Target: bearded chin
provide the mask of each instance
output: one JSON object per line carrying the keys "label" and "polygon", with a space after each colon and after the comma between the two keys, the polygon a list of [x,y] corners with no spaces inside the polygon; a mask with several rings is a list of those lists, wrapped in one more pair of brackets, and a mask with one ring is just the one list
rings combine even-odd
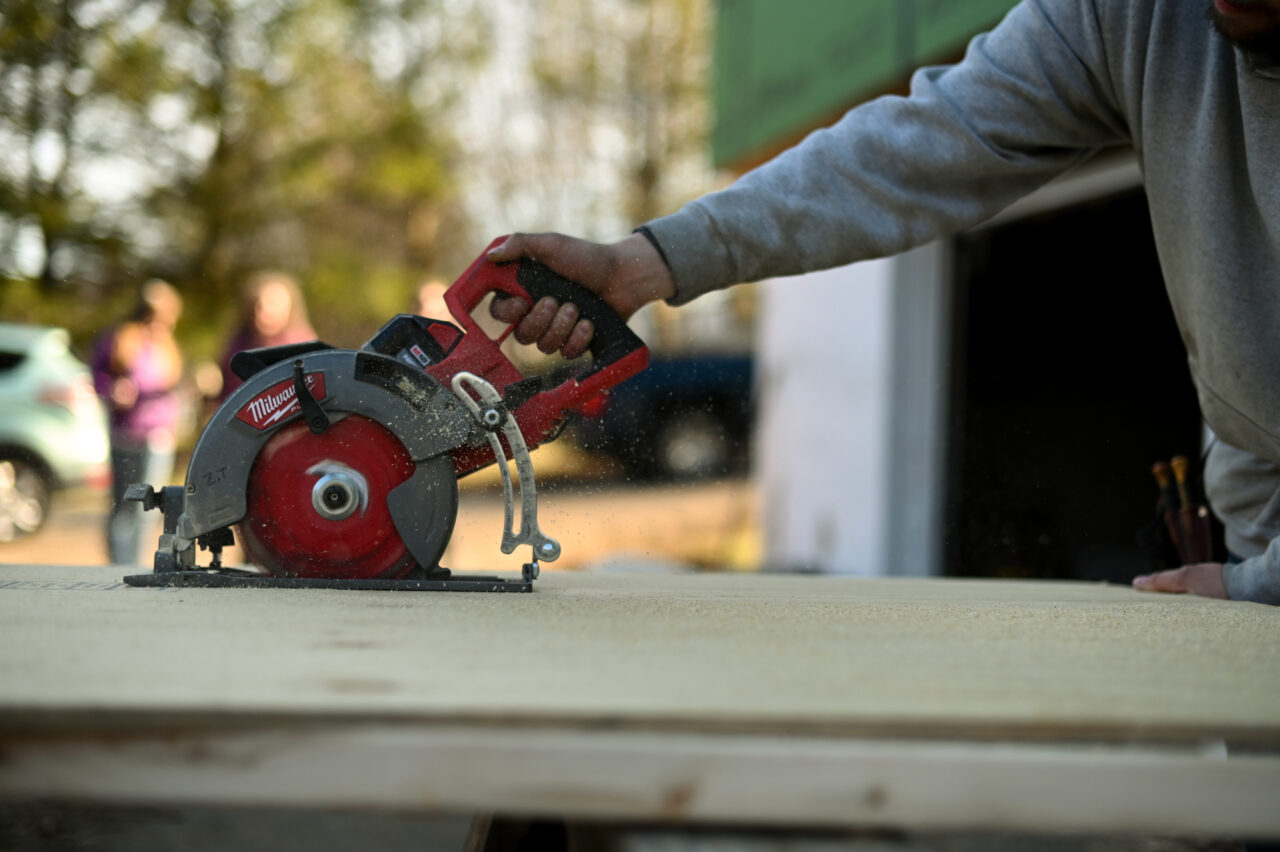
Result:
{"label": "bearded chin", "polygon": [[1254,55],[1269,65],[1280,65],[1280,26],[1264,31],[1243,35],[1233,32],[1211,2],[1206,8],[1206,18],[1220,36],[1232,44]]}

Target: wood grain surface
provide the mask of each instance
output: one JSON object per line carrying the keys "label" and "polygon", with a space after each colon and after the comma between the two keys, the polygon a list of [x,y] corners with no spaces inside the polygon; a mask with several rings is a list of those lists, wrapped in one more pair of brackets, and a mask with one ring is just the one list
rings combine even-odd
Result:
{"label": "wood grain surface", "polygon": [[946,580],[869,580],[729,574],[568,573],[543,576],[533,594],[137,589],[121,585],[119,569],[0,566],[0,798],[110,802],[191,803],[539,814],[568,818],[712,824],[1095,832],[1242,837],[1280,837],[1280,610],[1257,605],[1153,595],[1106,585]]}
{"label": "wood grain surface", "polygon": [[1226,740],[1280,745],[1280,610],[1259,605],[1150,594],[1099,584],[941,580],[879,580],[727,574],[549,574],[530,595],[266,590],[152,590],[124,587],[116,569],[0,566],[0,718],[18,725],[91,710],[97,723],[139,715],[347,717],[618,725],[633,727],[983,737],[1074,737],[1137,740]]}

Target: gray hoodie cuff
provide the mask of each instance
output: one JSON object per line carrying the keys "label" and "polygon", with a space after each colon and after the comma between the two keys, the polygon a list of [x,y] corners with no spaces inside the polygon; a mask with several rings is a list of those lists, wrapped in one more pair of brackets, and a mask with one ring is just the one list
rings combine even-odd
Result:
{"label": "gray hoodie cuff", "polygon": [[711,220],[698,206],[698,202],[691,202],[676,213],[650,221],[640,229],[655,245],[671,271],[676,290],[675,296],[667,301],[672,305],[683,305],[703,294],[738,283],[731,257],[720,240],[716,238]]}
{"label": "gray hoodie cuff", "polygon": [[1271,541],[1266,551],[1262,554],[1237,563],[1224,565],[1223,578],[1228,597],[1233,600],[1244,600],[1274,605],[1280,604],[1280,538]]}

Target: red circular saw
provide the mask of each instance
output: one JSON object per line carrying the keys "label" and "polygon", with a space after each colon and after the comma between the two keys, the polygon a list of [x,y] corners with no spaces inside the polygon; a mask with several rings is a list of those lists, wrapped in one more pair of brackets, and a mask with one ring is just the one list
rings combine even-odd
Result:
{"label": "red circular saw", "polygon": [[[537,527],[535,482],[529,450],[555,437],[571,413],[648,365],[648,349],[598,297],[529,259],[497,266],[481,256],[444,294],[454,322],[405,314],[395,317],[359,350],[336,349],[318,341],[238,353],[231,366],[244,382],[213,414],[196,444],[183,487],[131,486],[126,496],[163,511],[165,523],[152,572],[124,578],[132,585],[260,585],[377,588],[528,590],[541,562],[558,558],[560,546]],[[548,295],[576,304],[595,327],[588,365],[527,377],[500,351],[511,327],[491,338],[472,316],[486,296],[493,292],[522,298],[531,304]],[[456,522],[458,478],[500,460],[506,507],[503,553],[528,543],[533,553],[518,582],[456,575],[438,565]],[[233,541],[235,527],[254,571],[224,568],[220,551]],[[516,501],[507,461],[518,465],[520,528],[512,529]],[[213,553],[210,566],[196,565],[197,547]]]}

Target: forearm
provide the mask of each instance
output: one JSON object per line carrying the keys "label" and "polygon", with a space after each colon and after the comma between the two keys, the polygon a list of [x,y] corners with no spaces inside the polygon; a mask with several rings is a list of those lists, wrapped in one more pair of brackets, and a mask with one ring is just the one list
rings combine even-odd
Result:
{"label": "forearm", "polygon": [[1020,6],[993,33],[975,40],[963,63],[948,69],[925,69],[914,76],[911,97],[885,97],[855,108],[833,127],[813,133],[803,143],[750,173],[725,190],[694,201],[675,214],[648,223],[672,268],[679,304],[708,291],[739,282],[798,273],[896,253],[981,222],[1021,196],[1084,159],[1095,149],[1122,141],[1127,133],[1105,85],[1087,69],[1106,66],[1097,34],[1089,29],[1086,0],[1054,10],[1067,21],[1051,20],[1038,3]]}

